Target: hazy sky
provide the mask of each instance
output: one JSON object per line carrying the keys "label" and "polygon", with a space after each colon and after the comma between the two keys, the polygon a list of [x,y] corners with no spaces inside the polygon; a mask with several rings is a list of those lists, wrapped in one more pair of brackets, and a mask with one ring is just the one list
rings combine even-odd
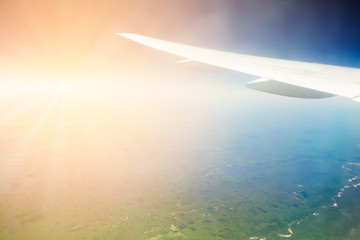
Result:
{"label": "hazy sky", "polygon": [[80,0],[76,1],[64,0],[2,0],[0,4],[0,63],[5,66],[3,70],[18,72],[20,68],[35,72],[46,72],[52,74],[70,74],[85,66],[90,69],[113,66],[115,62],[125,60],[129,54],[134,54],[133,45],[127,43],[114,34],[118,32],[133,32],[160,38],[208,47],[259,55],[351,66],[359,66],[360,50],[359,46],[360,38],[358,7],[349,0],[346,5],[341,1],[273,0],[243,0],[239,1],[201,0],[196,1],[190,0],[175,1],[159,0],[150,1]]}

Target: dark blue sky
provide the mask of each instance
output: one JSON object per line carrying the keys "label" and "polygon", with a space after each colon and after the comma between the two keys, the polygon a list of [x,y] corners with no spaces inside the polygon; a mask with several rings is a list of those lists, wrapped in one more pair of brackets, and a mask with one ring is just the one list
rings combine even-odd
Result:
{"label": "dark blue sky", "polygon": [[159,1],[161,8],[157,10],[156,15],[149,19],[153,26],[146,27],[151,35],[154,29],[159,38],[168,34],[171,40],[179,39],[184,42],[195,42],[199,45],[213,47],[220,47],[226,50],[234,50],[239,52],[259,55],[294,59],[340,65],[360,67],[360,5],[356,1],[290,0],[229,0],[225,1],[211,0],[192,1],[184,0],[176,3],[169,3],[169,1]]}
{"label": "dark blue sky", "polygon": [[280,57],[342,65],[355,66],[360,67],[360,8],[358,4],[350,1],[312,1],[272,0],[268,1],[262,0],[256,0],[254,1],[234,1],[228,6],[232,8],[230,16],[234,37],[234,41],[237,41],[237,47],[242,50],[241,44],[245,44],[248,48],[242,49],[259,55],[272,55],[275,57]]}

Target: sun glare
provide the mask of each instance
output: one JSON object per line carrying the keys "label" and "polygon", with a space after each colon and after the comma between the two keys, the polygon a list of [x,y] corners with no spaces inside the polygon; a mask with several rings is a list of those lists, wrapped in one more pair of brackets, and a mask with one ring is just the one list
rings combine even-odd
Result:
{"label": "sun glare", "polygon": [[60,92],[65,93],[69,93],[71,90],[71,84],[68,82],[63,82],[61,83],[59,88]]}

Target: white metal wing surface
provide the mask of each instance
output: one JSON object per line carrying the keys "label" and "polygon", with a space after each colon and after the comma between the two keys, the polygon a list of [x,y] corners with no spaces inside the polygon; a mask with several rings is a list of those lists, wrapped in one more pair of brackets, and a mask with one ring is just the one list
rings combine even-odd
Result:
{"label": "white metal wing surface", "polygon": [[251,88],[275,94],[295,97],[312,98],[320,98],[335,95],[346,97],[360,102],[360,69],[321,64],[279,59],[247,55],[221,51],[202,48],[166,41],[135,34],[123,33],[119,33],[119,35],[144,45],[202,63],[219,67],[225,69],[233,70],[261,77],[261,79],[248,83],[247,86]]}

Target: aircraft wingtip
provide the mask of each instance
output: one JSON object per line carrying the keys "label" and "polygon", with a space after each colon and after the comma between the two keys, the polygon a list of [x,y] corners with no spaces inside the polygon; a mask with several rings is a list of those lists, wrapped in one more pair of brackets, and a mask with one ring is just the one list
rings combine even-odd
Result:
{"label": "aircraft wingtip", "polygon": [[117,35],[127,38],[129,38],[137,34],[127,33],[116,33]]}

